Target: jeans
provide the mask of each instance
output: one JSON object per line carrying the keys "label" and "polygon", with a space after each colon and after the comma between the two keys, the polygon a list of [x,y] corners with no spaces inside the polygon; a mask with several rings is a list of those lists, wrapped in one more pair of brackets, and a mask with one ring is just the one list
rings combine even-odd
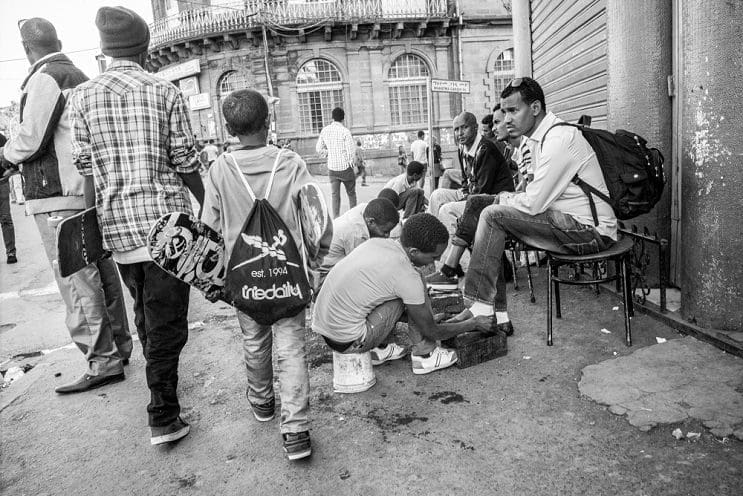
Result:
{"label": "jeans", "polygon": [[79,271],[67,277],[60,277],[57,262],[56,229],[48,225],[48,218],[56,216],[67,218],[79,212],[75,210],[65,210],[35,214],[34,216],[44,248],[66,307],[66,325],[74,343],[86,357],[89,375],[113,375],[123,371],[121,360],[130,356],[132,349],[132,343],[121,285],[115,264],[111,258],[105,258],[95,263],[90,264]]}
{"label": "jeans", "polygon": [[[453,245],[467,248],[471,248],[474,241],[475,233],[482,210],[493,203],[496,197],[493,195],[480,194],[468,196],[466,202],[457,202],[465,204],[456,221],[456,227],[452,236],[451,243]],[[493,302],[495,311],[501,312],[507,310],[506,289],[506,275],[499,269],[495,288],[496,290]],[[452,204],[446,204],[447,207]]]}
{"label": "jeans", "polygon": [[[387,339],[394,329],[396,324],[404,314],[405,306],[401,299],[395,299],[383,303],[373,309],[366,319],[366,332],[363,338],[352,343],[343,353],[363,353],[387,343]],[[412,354],[417,355],[426,355],[435,349],[436,343],[423,337],[416,327],[412,323],[408,324],[408,335],[413,345]],[[430,307],[430,300],[426,296],[426,302]]]}
{"label": "jeans", "polygon": [[10,196],[9,198],[10,188],[9,181],[7,178],[0,182],[0,224],[7,257],[8,256],[16,254],[15,237],[15,232],[10,209]]}
{"label": "jeans", "polygon": [[412,215],[417,213],[424,212],[426,199],[425,198],[424,190],[416,187],[403,191],[399,196],[400,206],[403,211],[403,218],[406,219]]}
{"label": "jeans", "polygon": [[357,203],[356,190],[355,192],[356,178],[353,168],[350,167],[343,171],[339,171],[329,170],[329,176],[331,187],[333,218],[337,218],[339,216],[341,200],[340,195],[340,184],[343,183],[349,200],[349,209],[355,207]]}
{"label": "jeans", "polygon": [[309,430],[309,375],[306,360],[306,347],[304,334],[305,320],[305,310],[293,317],[282,319],[269,326],[259,324],[243,312],[237,310],[237,317],[242,331],[244,358],[248,381],[247,398],[251,404],[262,404],[274,400],[272,354],[272,346],[275,342],[278,366],[279,386],[279,395],[281,402],[281,433],[296,433]]}
{"label": "jeans", "polygon": [[438,218],[441,207],[447,203],[461,201],[465,199],[465,196],[462,190],[456,189],[444,189],[440,188],[433,191],[430,198],[429,207],[429,212]]}
{"label": "jeans", "polygon": [[[465,297],[486,304],[492,304],[501,291],[498,282],[501,270],[501,263],[506,237],[509,234],[530,246],[540,249],[565,254],[585,254],[596,253],[610,247],[613,241],[602,237],[592,226],[579,223],[571,216],[555,211],[549,211],[533,216],[524,213],[512,207],[497,204],[486,207],[481,213],[474,239],[474,245],[470,264],[466,276],[464,292]],[[502,301],[506,302],[505,291],[503,286]]]}
{"label": "jeans", "polygon": [[147,407],[149,425],[155,427],[166,426],[176,420],[180,413],[180,407],[177,396],[178,372],[179,357],[188,337],[187,318],[190,288],[187,284],[168,274],[152,262],[141,262],[129,264],[118,264],[122,278],[134,301],[135,322],[146,362],[146,378],[150,394],[150,402]]}

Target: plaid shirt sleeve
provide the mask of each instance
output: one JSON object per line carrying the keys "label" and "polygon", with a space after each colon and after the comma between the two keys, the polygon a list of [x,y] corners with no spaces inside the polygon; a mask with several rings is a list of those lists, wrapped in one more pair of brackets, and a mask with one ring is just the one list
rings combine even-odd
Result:
{"label": "plaid shirt sleeve", "polygon": [[81,102],[81,92],[75,91],[72,95],[69,110],[69,117],[72,137],[71,148],[73,162],[82,176],[91,176],[93,173],[92,166],[91,153],[90,132],[84,119],[80,108]]}
{"label": "plaid shirt sleeve", "polygon": [[187,174],[198,170],[199,165],[198,160],[198,153],[194,146],[193,135],[187,107],[181,91],[175,90],[176,92],[170,112],[170,119],[169,154],[170,162],[175,171],[180,174]]}
{"label": "plaid shirt sleeve", "polygon": [[346,131],[344,138],[344,142],[348,159],[349,165],[353,165],[354,161],[354,157],[356,156],[356,145],[352,135],[351,135],[350,131]]}

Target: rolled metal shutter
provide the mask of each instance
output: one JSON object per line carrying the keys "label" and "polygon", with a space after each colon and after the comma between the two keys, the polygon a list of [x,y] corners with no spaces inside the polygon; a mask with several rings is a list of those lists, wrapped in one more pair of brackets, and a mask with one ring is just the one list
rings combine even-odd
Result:
{"label": "rolled metal shutter", "polygon": [[531,0],[532,57],[533,75],[545,91],[547,108],[566,121],[575,122],[583,114],[592,116],[592,127],[607,128],[607,71],[608,67],[607,52],[606,0]]}

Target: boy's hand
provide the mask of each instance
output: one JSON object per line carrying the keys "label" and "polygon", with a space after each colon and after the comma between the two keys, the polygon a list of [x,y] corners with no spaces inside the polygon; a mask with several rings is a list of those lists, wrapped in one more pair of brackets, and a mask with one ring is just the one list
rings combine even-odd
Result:
{"label": "boy's hand", "polygon": [[476,316],[471,319],[474,326],[475,330],[479,331],[486,332],[490,331],[494,317],[488,316]]}

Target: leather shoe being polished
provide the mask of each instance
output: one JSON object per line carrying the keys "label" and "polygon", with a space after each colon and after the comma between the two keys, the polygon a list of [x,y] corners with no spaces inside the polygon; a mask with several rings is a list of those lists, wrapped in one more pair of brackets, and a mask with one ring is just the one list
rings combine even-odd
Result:
{"label": "leather shoe being polished", "polygon": [[61,386],[55,389],[55,392],[59,394],[68,394],[82,392],[94,389],[105,385],[123,381],[126,375],[122,372],[117,374],[101,376],[93,376],[86,373],[81,378],[74,382],[66,385]]}
{"label": "leather shoe being polished", "polygon": [[502,323],[493,323],[494,325],[490,328],[493,330],[503,332],[507,336],[512,336],[514,332],[513,326],[510,320]]}

